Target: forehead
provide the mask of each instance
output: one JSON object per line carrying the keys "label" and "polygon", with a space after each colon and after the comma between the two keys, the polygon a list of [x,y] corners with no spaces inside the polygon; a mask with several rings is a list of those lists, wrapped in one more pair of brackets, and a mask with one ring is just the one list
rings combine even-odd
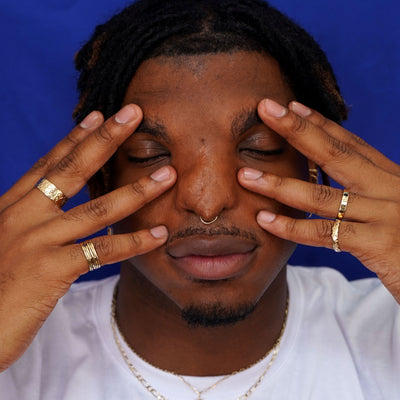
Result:
{"label": "forehead", "polygon": [[229,118],[243,110],[255,109],[259,101],[265,97],[269,97],[284,104],[295,98],[276,61],[269,56],[255,52],[236,51],[232,53],[210,54],[190,56],[164,57],[163,56],[147,60],[141,64],[131,82],[125,96],[124,104],[131,102],[143,107],[144,115],[172,121],[193,124],[196,119],[221,120]]}

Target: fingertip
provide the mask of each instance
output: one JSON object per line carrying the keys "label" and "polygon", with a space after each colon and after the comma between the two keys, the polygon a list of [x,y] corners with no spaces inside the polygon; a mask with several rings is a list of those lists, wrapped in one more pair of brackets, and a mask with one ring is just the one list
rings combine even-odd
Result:
{"label": "fingertip", "polygon": [[294,101],[292,101],[289,105],[289,109],[301,117],[305,118],[310,116],[312,112],[312,110],[311,109],[298,102]]}
{"label": "fingertip", "polygon": [[245,167],[240,169],[238,175],[240,180],[247,181],[253,181],[257,180],[263,176],[263,171],[247,167]]}
{"label": "fingertip", "polygon": [[282,105],[271,99],[267,98],[262,100],[259,104],[259,105],[258,109],[260,113],[266,116],[271,117],[278,119],[282,118],[287,115],[288,111],[288,109]]}
{"label": "fingertip", "polygon": [[164,166],[154,172],[150,175],[150,178],[157,182],[174,181],[176,178],[176,172],[174,168],[168,165],[169,166]]}
{"label": "fingertip", "polygon": [[273,222],[276,218],[276,214],[266,210],[263,210],[259,212],[257,216],[257,222],[261,225],[267,225]]}
{"label": "fingertip", "polygon": [[85,129],[89,129],[94,128],[100,125],[103,121],[103,117],[101,113],[95,110],[90,113],[82,120],[80,124],[79,124],[81,128]]}
{"label": "fingertip", "polygon": [[168,237],[168,229],[163,225],[159,225],[161,226],[154,227],[150,229],[150,232],[153,237],[157,239],[167,239]]}
{"label": "fingertip", "polygon": [[140,107],[135,104],[130,103],[125,105],[116,113],[114,118],[117,123],[121,125],[123,125],[128,124],[141,118],[142,116],[142,111]]}

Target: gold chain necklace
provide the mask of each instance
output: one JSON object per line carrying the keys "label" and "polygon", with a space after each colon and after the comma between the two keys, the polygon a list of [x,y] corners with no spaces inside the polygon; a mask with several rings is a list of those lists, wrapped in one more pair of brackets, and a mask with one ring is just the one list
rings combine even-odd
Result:
{"label": "gold chain necklace", "polygon": [[[250,368],[267,357],[272,352],[272,356],[263,373],[259,376],[257,380],[244,394],[237,398],[237,400],[247,400],[260,384],[278,355],[281,340],[286,326],[289,304],[289,298],[288,296],[285,311],[285,315],[280,334],[272,349],[267,352],[263,357],[247,367],[242,368],[233,372],[232,373],[221,378],[216,382],[210,386],[200,391],[192,385],[181,375],[171,371],[161,370],[177,377],[191,389],[196,394],[197,398],[196,400],[202,400],[201,395],[214,388],[227,379]],[[116,285],[113,295],[111,311],[111,325],[115,342],[128,367],[136,378],[144,387],[148,391],[158,400],[168,400],[150,385],[134,366],[123,348],[120,340],[118,336],[117,331],[129,349],[140,358],[127,342],[119,328],[116,319],[116,301],[118,289],[118,285]],[[158,369],[160,368],[153,366]]]}

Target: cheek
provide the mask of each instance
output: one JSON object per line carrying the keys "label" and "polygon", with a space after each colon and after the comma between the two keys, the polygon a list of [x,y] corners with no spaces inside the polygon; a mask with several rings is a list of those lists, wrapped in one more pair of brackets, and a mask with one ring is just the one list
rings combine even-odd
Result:
{"label": "cheek", "polygon": [[115,224],[114,225],[116,233],[124,233],[131,232],[143,229],[148,229],[160,225],[166,225],[169,229],[171,225],[176,225],[173,223],[174,219],[174,213],[173,211],[174,205],[172,198],[174,198],[170,190],[152,201],[131,215]]}

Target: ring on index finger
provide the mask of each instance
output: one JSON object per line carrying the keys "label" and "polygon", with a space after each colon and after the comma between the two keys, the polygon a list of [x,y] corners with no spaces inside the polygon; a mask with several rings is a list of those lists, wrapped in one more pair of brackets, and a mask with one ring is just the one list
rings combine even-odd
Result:
{"label": "ring on index finger", "polygon": [[89,271],[92,271],[100,268],[101,264],[93,243],[91,241],[87,241],[80,244],[82,249],[89,266]]}
{"label": "ring on index finger", "polygon": [[44,177],[39,180],[40,181],[36,184],[36,188],[40,190],[43,194],[51,200],[60,208],[65,204],[68,200],[67,196],[52,183]]}

